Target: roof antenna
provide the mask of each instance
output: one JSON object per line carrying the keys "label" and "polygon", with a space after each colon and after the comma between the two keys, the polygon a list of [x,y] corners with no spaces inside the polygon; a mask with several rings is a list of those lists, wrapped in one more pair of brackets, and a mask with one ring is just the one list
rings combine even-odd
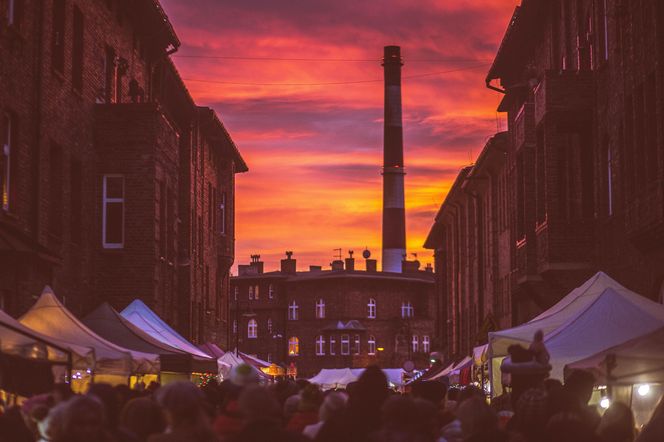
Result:
{"label": "roof antenna", "polygon": [[342,259],[342,250],[341,248],[337,248],[332,250],[336,252],[333,256],[337,259],[340,260]]}

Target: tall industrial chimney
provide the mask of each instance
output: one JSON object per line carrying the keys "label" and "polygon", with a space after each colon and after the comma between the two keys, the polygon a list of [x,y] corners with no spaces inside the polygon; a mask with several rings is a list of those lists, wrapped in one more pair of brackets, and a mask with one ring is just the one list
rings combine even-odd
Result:
{"label": "tall industrial chimney", "polygon": [[384,57],[383,62],[385,83],[384,108],[384,153],[383,176],[383,214],[382,251],[382,270],[390,272],[402,272],[402,259],[406,254],[405,210],[404,185],[403,138],[401,99],[401,66],[403,65],[399,46],[385,46],[384,51]]}

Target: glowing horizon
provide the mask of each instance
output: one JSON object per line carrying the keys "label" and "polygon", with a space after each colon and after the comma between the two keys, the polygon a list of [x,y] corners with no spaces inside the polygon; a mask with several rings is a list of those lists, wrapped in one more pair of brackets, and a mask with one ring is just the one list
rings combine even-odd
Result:
{"label": "glowing horizon", "polygon": [[[439,0],[386,0],[369,4],[340,0],[274,2],[269,0],[248,0],[241,3],[228,0],[161,0],[183,44],[173,59],[197,104],[214,107],[237,144],[251,171],[236,176],[236,264],[249,263],[249,254],[261,254],[267,271],[277,270],[286,250],[293,250],[300,270],[312,265],[327,266],[334,258],[334,249],[355,250],[356,263],[362,261],[360,252],[367,246],[380,264],[383,86],[380,59],[384,45],[401,45],[405,63],[403,71],[403,112],[406,177],[407,248],[409,253],[416,253],[423,265],[433,261],[431,252],[421,248],[436,213],[458,171],[476,158],[488,138],[505,126],[495,112],[501,96],[483,87],[485,76],[518,0],[470,0],[461,5]],[[323,61],[319,59],[342,59],[348,61]]]}

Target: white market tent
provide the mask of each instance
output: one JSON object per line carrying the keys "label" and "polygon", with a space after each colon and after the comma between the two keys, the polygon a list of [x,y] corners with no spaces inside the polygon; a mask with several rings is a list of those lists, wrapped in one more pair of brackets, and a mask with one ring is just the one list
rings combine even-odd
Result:
{"label": "white market tent", "polygon": [[[609,384],[624,384],[631,385],[635,384],[664,383],[664,326],[654,332],[628,341],[622,344],[609,348],[584,359],[566,365],[565,370],[582,369],[592,372],[600,383]],[[614,366],[609,370],[610,365]]]}
{"label": "white market tent", "polygon": [[[309,379],[310,382],[320,385],[323,389],[340,388],[345,388],[349,383],[356,382],[364,371],[364,368],[352,369],[346,367],[341,369],[321,369],[317,375]],[[391,386],[402,387],[404,384],[403,378],[404,370],[400,368],[394,369],[381,369],[386,376],[388,381]]]}
{"label": "white market tent", "polygon": [[552,372],[550,377],[562,379],[565,365],[637,337],[650,333],[664,325],[664,306],[654,302],[624,287],[603,272],[599,272],[582,285],[571,292],[555,305],[527,323],[510,329],[489,333],[489,353],[491,374],[494,394],[500,394],[500,363],[507,354],[507,348],[513,344],[529,345],[536,331],[543,330],[544,340],[551,357]]}
{"label": "white market tent", "polygon": [[268,377],[254,365],[246,362],[243,358],[245,355],[240,352],[237,356],[235,351],[228,351],[217,359],[217,363],[219,370],[219,375],[221,379],[227,379],[230,374],[231,370],[235,367],[242,364],[250,366],[259,376],[263,378]]}
{"label": "white market tent", "polygon": [[95,363],[92,368],[94,375],[112,375],[126,377],[134,373],[151,374],[159,372],[159,355],[128,350],[110,342],[99,336],[79,321],[57,298],[51,288],[47,286],[38,300],[26,314],[19,319],[20,323],[49,337],[79,346],[94,349]]}
{"label": "white market tent", "polygon": [[120,313],[124,318],[154,338],[161,342],[195,356],[208,359],[214,359],[210,355],[204,352],[183,337],[173,329],[155,313],[140,299],[135,299]]}

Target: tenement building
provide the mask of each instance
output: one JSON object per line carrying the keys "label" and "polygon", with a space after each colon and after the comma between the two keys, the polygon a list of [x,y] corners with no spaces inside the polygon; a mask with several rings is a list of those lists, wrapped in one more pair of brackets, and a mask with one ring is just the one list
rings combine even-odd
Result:
{"label": "tenement building", "polygon": [[296,368],[298,376],[311,376],[323,368],[360,368],[376,362],[383,367],[402,367],[406,361],[413,361],[420,369],[428,366],[429,354],[436,344],[433,340],[434,314],[434,276],[430,269],[420,271],[418,262],[403,262],[403,273],[377,272],[375,260],[366,258],[366,270],[358,270],[352,257],[334,261],[328,271],[314,265],[307,271],[297,271],[296,261],[289,252],[278,271],[264,272],[263,265],[258,255],[253,256],[251,264],[239,266],[239,276],[231,278],[230,320],[232,324],[228,346],[278,364]]}
{"label": "tenement building", "polygon": [[229,270],[234,258],[234,174],[248,170],[239,152],[214,110],[195,105],[169,56],[181,45],[168,19],[157,1],[81,0],[0,1],[0,181],[0,308],[16,316],[25,311],[48,283],[70,309],[82,315],[105,300],[120,308],[139,296],[179,331],[197,341],[225,339]]}
{"label": "tenement building", "polygon": [[465,354],[486,339],[487,331],[523,323],[550,306],[592,274],[600,269],[631,289],[656,301],[664,298],[664,2],[656,0],[524,0],[515,11],[486,80],[487,87],[503,96],[498,110],[507,115],[508,132],[496,135],[486,146],[474,165],[462,170],[440,209],[425,245],[436,252],[437,295],[442,300],[438,333],[448,354]]}

